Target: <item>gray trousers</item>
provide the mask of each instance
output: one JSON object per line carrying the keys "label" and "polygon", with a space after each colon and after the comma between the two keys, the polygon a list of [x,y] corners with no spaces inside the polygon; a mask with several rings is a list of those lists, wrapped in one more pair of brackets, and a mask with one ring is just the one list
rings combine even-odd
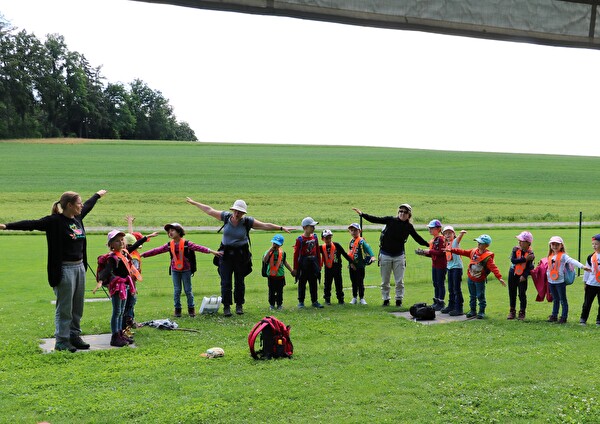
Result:
{"label": "gray trousers", "polygon": [[395,300],[403,300],[404,296],[404,275],[406,264],[405,254],[398,256],[390,256],[380,253],[379,262],[380,260],[380,272],[382,280],[381,288],[382,300],[390,300],[390,282],[392,271],[394,275],[395,285]]}
{"label": "gray trousers", "polygon": [[85,268],[82,262],[77,264],[62,264],[62,277],[59,285],[53,288],[56,296],[55,327],[55,334],[56,342],[61,342],[68,341],[71,336],[79,336],[81,332],[80,325],[81,318],[83,314],[85,286]]}

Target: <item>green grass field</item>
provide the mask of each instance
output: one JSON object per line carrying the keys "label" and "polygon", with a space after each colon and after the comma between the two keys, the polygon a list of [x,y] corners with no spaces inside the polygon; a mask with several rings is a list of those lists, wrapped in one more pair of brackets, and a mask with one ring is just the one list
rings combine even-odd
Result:
{"label": "green grass field", "polygon": [[[2,296],[0,342],[0,422],[103,423],[308,422],[402,422],[595,423],[600,412],[596,366],[600,328],[594,327],[595,306],[587,328],[577,325],[583,294],[581,278],[568,291],[570,310],[568,325],[560,326],[544,322],[552,305],[534,302],[535,290],[530,283],[527,322],[507,322],[508,292],[493,277],[487,286],[488,316],[485,320],[427,326],[393,316],[381,306],[377,266],[367,268],[367,306],[335,305],[321,310],[296,308],[296,287],[290,277],[284,296],[285,309],[275,315],[291,326],[296,356],[291,360],[257,362],[250,359],[246,339],[251,326],[268,313],[266,281],[260,276],[259,257],[268,248],[271,233],[252,232],[255,270],[247,280],[246,315],[226,319],[219,315],[180,318],[177,323],[200,333],[143,328],[136,331],[137,348],[72,354],[65,352],[41,354],[39,339],[53,336],[53,294],[46,282],[46,246],[43,234],[0,233],[0,292]],[[43,216],[62,191],[73,189],[87,195],[103,187],[110,191],[86,219],[87,226],[124,226],[124,214],[133,213],[139,226],[159,227],[175,219],[188,226],[219,224],[183,202],[186,195],[225,209],[237,198],[247,199],[252,216],[292,226],[309,214],[325,225],[344,225],[357,219],[351,206],[379,215],[394,213],[399,202],[412,203],[417,225],[436,217],[447,223],[515,223],[511,229],[469,227],[461,247],[474,247],[472,238],[485,231],[492,236],[496,261],[504,275],[508,271],[510,251],[523,222],[575,221],[582,210],[586,221],[598,220],[597,206],[587,185],[594,179],[594,159],[565,157],[436,152],[413,150],[284,146],[239,146],[142,142],[118,143],[34,144],[2,142],[0,148],[3,159],[0,222]],[[138,321],[171,317],[172,287],[167,273],[168,255],[146,258],[136,313]],[[410,253],[417,245],[409,240],[405,308],[416,302],[431,301],[430,260]],[[577,258],[578,229],[564,228],[531,228],[538,259],[547,254],[547,239],[556,233],[565,239],[568,252]],[[218,277],[208,255],[199,255],[199,272],[193,281],[197,305],[203,297],[219,293]],[[87,303],[82,326],[86,334],[109,333],[110,303]],[[221,238],[214,232],[191,232],[187,239],[214,248]],[[93,258],[106,251],[104,234],[90,234],[88,255]],[[198,355],[214,345],[225,348],[225,358],[208,360]],[[599,229],[587,226],[583,231],[583,253],[590,253],[589,239]],[[379,231],[366,231],[365,238],[376,249]],[[334,240],[347,244],[347,232],[334,230]],[[286,236],[285,250],[291,255],[295,234]],[[144,248],[168,241],[163,233]],[[88,289],[94,285],[89,273]],[[307,185],[307,174],[315,180]]]}

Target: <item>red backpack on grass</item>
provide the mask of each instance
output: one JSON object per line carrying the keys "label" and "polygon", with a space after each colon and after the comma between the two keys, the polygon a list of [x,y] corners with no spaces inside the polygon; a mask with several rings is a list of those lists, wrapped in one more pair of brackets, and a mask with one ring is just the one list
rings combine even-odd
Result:
{"label": "red backpack on grass", "polygon": [[[273,316],[267,316],[256,324],[249,333],[248,340],[251,356],[255,359],[291,358],[293,354],[293,345],[290,336],[290,326],[286,326],[284,323]],[[255,348],[256,339],[260,336],[259,349]]]}

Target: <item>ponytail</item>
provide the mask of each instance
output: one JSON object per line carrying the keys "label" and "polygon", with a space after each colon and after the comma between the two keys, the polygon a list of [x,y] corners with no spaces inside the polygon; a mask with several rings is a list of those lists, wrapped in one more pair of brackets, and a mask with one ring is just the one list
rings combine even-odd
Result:
{"label": "ponytail", "polygon": [[58,214],[62,213],[62,209],[60,206],[60,201],[55,201],[57,202],[54,202],[51,210],[51,214]]}
{"label": "ponytail", "polygon": [[58,214],[63,212],[66,208],[68,203],[73,203],[77,202],[80,197],[78,193],[70,191],[63,193],[58,201],[54,202],[51,212],[53,214]]}

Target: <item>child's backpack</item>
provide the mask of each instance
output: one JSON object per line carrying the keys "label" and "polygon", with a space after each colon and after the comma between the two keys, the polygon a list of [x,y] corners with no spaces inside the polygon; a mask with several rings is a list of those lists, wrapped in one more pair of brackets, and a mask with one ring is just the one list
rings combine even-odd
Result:
{"label": "child's backpack", "polygon": [[409,311],[412,316],[417,320],[434,320],[436,316],[435,314],[435,310],[432,305],[427,305],[427,303],[417,303],[410,307]]}
{"label": "child's backpack", "polygon": [[[254,325],[248,336],[248,342],[251,356],[255,359],[291,358],[293,354],[293,345],[290,336],[290,327],[285,325],[284,323],[273,316],[268,316],[263,319]],[[260,338],[259,343],[260,349],[255,349],[256,338]]]}
{"label": "child's backpack", "polygon": [[572,285],[576,277],[576,272],[574,267],[572,264],[566,263],[565,265],[564,278],[564,282],[568,285]]}
{"label": "child's backpack", "polygon": [[[106,266],[108,262],[109,257],[113,254],[111,252],[103,254],[97,257],[97,267],[95,276],[97,282],[100,282],[99,276]],[[104,286],[108,286],[110,282],[108,279],[104,281],[102,281],[102,285]]]}

